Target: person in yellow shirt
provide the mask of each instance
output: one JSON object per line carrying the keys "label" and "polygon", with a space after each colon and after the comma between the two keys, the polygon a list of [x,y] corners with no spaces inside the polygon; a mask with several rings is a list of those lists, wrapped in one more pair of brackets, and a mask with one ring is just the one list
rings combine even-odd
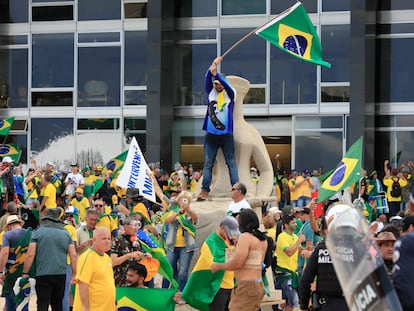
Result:
{"label": "person in yellow shirt", "polygon": [[78,209],[79,213],[80,222],[84,221],[86,217],[86,210],[90,208],[90,204],[89,200],[85,197],[83,196],[84,192],[84,191],[81,187],[77,187],[75,193],[75,197],[70,201],[70,205],[73,206]]}
{"label": "person in yellow shirt", "polygon": [[43,193],[43,198],[40,205],[40,209],[41,213],[45,210],[45,208],[49,209],[50,208],[55,208],[57,207],[56,202],[56,190],[55,186],[51,183],[51,178],[53,178],[49,175],[44,175],[42,179]]}
{"label": "person in yellow shirt", "polygon": [[295,192],[297,193],[298,197],[298,202],[297,206],[299,207],[303,207],[307,206],[310,202],[311,198],[311,192],[313,188],[313,184],[312,179],[309,174],[309,171],[305,169],[305,170],[302,171],[302,175],[297,177],[296,180],[296,187]]}
{"label": "person in yellow shirt", "polygon": [[389,209],[389,214],[386,216],[389,218],[396,215],[400,211],[401,203],[401,188],[406,187],[407,185],[407,181],[402,173],[401,174],[397,168],[394,168],[390,171],[388,168],[388,159],[384,163],[385,175],[383,179],[383,183],[387,188],[387,198]]}
{"label": "person in yellow shirt", "polygon": [[[67,257],[67,265],[66,274],[65,289],[64,296],[62,302],[62,309],[65,310],[69,310],[71,305],[72,305],[72,301],[70,293],[71,291],[71,287],[70,283],[71,279],[72,271],[70,263],[70,258],[68,254]],[[68,232],[76,248],[77,239],[76,230],[71,221],[67,221],[66,219],[64,222],[64,227]],[[66,217],[70,216],[66,211],[65,213]]]}
{"label": "person in yellow shirt", "polygon": [[40,184],[40,179],[37,175],[37,173],[34,168],[29,168],[27,175],[24,181],[26,183],[28,192],[28,196],[25,204],[28,205],[32,201],[38,200],[39,194],[38,196],[37,188]]}
{"label": "person in yellow shirt", "polygon": [[98,221],[96,225],[96,228],[103,227],[107,228],[109,232],[111,232],[112,237],[115,238],[118,236],[118,223],[110,214],[110,209],[108,213],[108,207],[107,207],[102,199],[96,199],[94,202],[94,207],[98,214]]}
{"label": "person in yellow shirt", "polygon": [[290,193],[290,205],[293,207],[297,207],[299,195],[298,188],[296,184],[296,182],[297,174],[295,170],[292,170],[292,175],[288,182],[288,186]]}

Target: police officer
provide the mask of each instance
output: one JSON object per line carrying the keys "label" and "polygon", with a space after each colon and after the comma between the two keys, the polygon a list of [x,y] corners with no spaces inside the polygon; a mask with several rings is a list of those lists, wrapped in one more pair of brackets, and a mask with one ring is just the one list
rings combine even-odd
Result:
{"label": "police officer", "polygon": [[[330,256],[324,238],[316,245],[316,246],[309,260],[301,278],[299,288],[299,302],[301,310],[308,310],[309,302],[311,295],[310,287],[317,275],[316,286],[316,292],[312,293],[312,310],[326,310],[345,311],[349,310],[345,299]],[[332,207],[328,212],[326,218],[327,219],[331,220],[336,213],[340,213],[341,205],[336,208]],[[324,237],[326,237],[327,231],[327,222],[323,217],[320,227],[320,234]]]}

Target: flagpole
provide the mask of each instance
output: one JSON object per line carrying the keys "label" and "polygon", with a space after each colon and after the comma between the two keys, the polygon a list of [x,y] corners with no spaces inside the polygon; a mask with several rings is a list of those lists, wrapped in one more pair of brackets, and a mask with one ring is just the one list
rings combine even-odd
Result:
{"label": "flagpole", "polygon": [[[229,48],[221,55],[221,58],[224,58],[226,56],[233,50],[243,42],[251,36],[258,30],[263,27],[267,24],[278,18],[282,15],[288,12],[293,7],[289,7],[289,8],[278,14],[274,17],[262,25],[258,27],[257,27],[243,37],[235,43]],[[301,1],[296,1],[299,2]]]}

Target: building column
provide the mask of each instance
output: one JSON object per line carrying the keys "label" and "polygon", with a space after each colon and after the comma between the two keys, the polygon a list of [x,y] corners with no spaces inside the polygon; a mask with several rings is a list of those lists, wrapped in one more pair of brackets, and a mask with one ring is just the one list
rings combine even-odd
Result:
{"label": "building column", "polygon": [[160,161],[163,168],[170,170],[172,166],[171,162],[172,142],[173,108],[173,68],[174,22],[175,24],[174,11],[175,1],[153,0],[148,1],[148,12],[147,63],[147,75],[148,75],[147,88],[146,155],[147,162],[156,162]]}
{"label": "building column", "polygon": [[347,132],[347,149],[362,135],[364,138],[363,163],[363,167],[370,171],[374,168],[375,152],[375,117],[376,51],[376,18],[377,0],[351,0],[351,4],[350,61],[350,114]]}

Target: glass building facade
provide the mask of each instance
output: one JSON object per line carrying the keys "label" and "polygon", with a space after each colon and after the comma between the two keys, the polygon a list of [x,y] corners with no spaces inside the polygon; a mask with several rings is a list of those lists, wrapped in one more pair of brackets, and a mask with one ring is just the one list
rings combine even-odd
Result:
{"label": "glass building facade", "polygon": [[[15,142],[24,149],[22,161],[26,163],[33,154],[40,164],[49,160],[62,165],[80,157],[81,163],[104,162],[124,150],[134,135],[151,163],[161,161],[168,170],[176,160],[201,166],[203,161],[203,132],[201,128],[205,112],[204,75],[212,60],[250,31],[295,3],[289,0],[178,0],[172,1],[150,0],[0,0],[0,117],[15,116],[16,120],[6,142]],[[311,0],[304,3],[322,43],[324,59],[332,64],[331,70],[303,62],[285,53],[258,37],[252,36],[225,57],[220,69],[224,74],[242,76],[250,81],[251,87],[245,99],[243,110],[246,120],[256,127],[264,140],[272,159],[277,152],[281,154],[284,167],[302,169],[332,168],[351,143],[362,134],[365,138],[365,162],[368,169],[381,168],[385,158],[403,161],[414,158],[412,145],[414,108],[414,93],[410,92],[410,84],[414,77],[411,50],[414,46],[413,4],[403,0],[384,1],[348,0],[341,1]]]}

